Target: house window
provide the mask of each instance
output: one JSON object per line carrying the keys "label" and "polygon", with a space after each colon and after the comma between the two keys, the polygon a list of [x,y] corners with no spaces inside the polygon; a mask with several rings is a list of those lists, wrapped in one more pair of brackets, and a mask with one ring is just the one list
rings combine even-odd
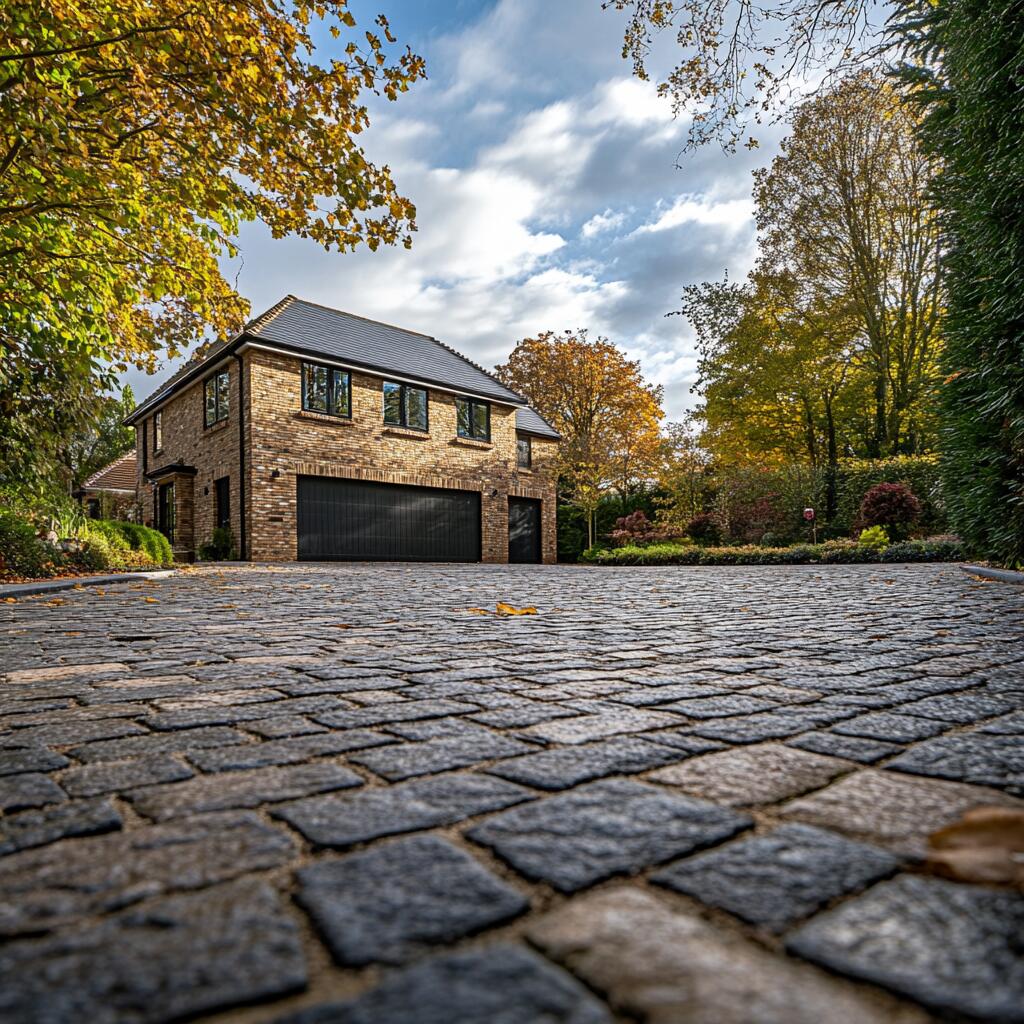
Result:
{"label": "house window", "polygon": [[310,363],[302,363],[302,410],[347,418],[351,416],[351,388],[350,375],[346,371]]}
{"label": "house window", "polygon": [[457,422],[457,432],[459,437],[468,438],[484,441],[490,441],[490,407],[489,403],[468,399],[456,398]]}
{"label": "house window", "polygon": [[204,383],[204,427],[209,427],[220,421],[227,419],[229,411],[229,371],[225,369],[206,379]]}
{"label": "house window", "polygon": [[532,463],[532,445],[530,437],[517,436],[517,466],[520,468],[530,468]]}
{"label": "house window", "polygon": [[385,382],[383,388],[384,423],[388,425],[399,426],[424,431],[428,431],[428,397],[426,389],[404,384]]}
{"label": "house window", "polygon": [[214,480],[215,498],[215,527],[225,529],[230,528],[230,477],[224,477]]}
{"label": "house window", "polygon": [[154,447],[154,452],[159,452],[163,449],[162,440],[162,413],[159,411],[154,414],[153,425]]}

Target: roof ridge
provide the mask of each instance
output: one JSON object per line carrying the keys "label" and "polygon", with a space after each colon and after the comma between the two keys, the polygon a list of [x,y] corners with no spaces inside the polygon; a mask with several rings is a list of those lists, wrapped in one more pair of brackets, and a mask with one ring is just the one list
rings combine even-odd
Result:
{"label": "roof ridge", "polygon": [[285,309],[291,303],[304,301],[289,293],[284,297],[265,311],[246,323],[239,333],[243,334],[251,330],[256,330],[265,325],[266,322],[275,317]]}

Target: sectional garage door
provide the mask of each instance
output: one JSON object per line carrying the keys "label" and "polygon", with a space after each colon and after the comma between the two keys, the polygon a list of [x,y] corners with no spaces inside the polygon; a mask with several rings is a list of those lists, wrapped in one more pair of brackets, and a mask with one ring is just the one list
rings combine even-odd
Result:
{"label": "sectional garage door", "polygon": [[481,520],[479,492],[438,489],[319,477],[298,477],[297,486],[298,557],[303,560],[394,560],[456,562],[473,562],[481,560]]}

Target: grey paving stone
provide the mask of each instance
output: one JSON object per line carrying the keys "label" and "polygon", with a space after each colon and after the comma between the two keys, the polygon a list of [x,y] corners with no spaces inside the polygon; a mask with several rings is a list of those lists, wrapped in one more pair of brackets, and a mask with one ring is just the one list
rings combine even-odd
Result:
{"label": "grey paving stone", "polygon": [[1018,708],[1020,704],[1011,697],[1005,696],[989,695],[979,691],[974,691],[966,693],[951,695],[936,695],[902,704],[899,709],[901,714],[926,717],[957,724],[969,724],[1000,715]]}
{"label": "grey paving stone", "polygon": [[896,870],[901,861],[887,851],[847,839],[835,833],[802,824],[786,824],[765,835],[743,839],[667,866],[652,876],[652,881],[734,914],[755,925],[779,933],[836,897],[858,890]]}
{"label": "grey paving stone", "polygon": [[669,746],[687,755],[694,755],[726,749],[726,745],[718,741],[708,739],[694,734],[688,725],[675,729],[662,729],[654,732],[637,734],[639,737],[661,745]]}
{"label": "grey paving stone", "polygon": [[317,717],[322,713],[327,714],[347,707],[344,701],[331,695],[286,698],[246,705],[234,704],[219,706],[210,706],[185,710],[160,712],[147,716],[146,724],[157,731],[175,730],[258,721],[268,716],[306,714]]}
{"label": "grey paving stone", "polygon": [[811,732],[787,741],[786,745],[800,749],[868,764],[897,753],[903,749],[900,745],[851,736],[846,736],[831,732]]}
{"label": "grey paving stone", "polygon": [[411,781],[379,789],[369,789],[350,795],[335,795],[305,799],[274,808],[271,813],[294,827],[314,844],[341,848],[380,837],[457,822],[480,813],[502,809],[531,798],[535,795],[529,790],[506,781],[473,772]]}
{"label": "grey paving stone", "polygon": [[398,703],[348,710],[342,710],[313,714],[313,718],[322,724],[336,729],[353,729],[397,722],[441,717],[477,711],[479,707],[474,704],[440,699],[436,700],[411,700]]}
{"label": "grey paving stone", "polygon": [[10,1021],[56,1022],[89,1021],[95,1024],[154,1024],[283,995],[304,987],[307,977],[300,934],[279,896],[267,884],[245,881],[187,894],[160,898],[79,930],[8,944],[0,953],[0,1017]]}
{"label": "grey paving stone", "polygon": [[889,988],[944,1014],[962,1014],[985,1021],[1018,1022],[1024,1019],[1024,962],[1019,944],[1024,931],[1024,895],[918,876],[905,875],[878,885],[865,894],[817,917],[791,936],[786,945],[792,952],[843,973]]}
{"label": "grey paving stone", "polygon": [[229,747],[193,750],[187,754],[189,760],[204,772],[220,772],[299,763],[315,758],[329,756],[355,750],[397,742],[393,737],[367,730],[351,730],[285,738]]}
{"label": "grey paving stone", "polygon": [[978,806],[993,805],[1024,809],[1024,803],[998,790],[916,777],[886,770],[863,769],[813,793],[785,804],[779,812],[783,817],[807,822],[836,830],[855,839],[912,856],[923,856],[931,833],[959,819],[965,811]]}
{"label": "grey paving stone", "polygon": [[321,1005],[276,1019],[275,1024],[459,1024],[612,1024],[613,1018],[603,1005],[570,975],[520,946],[493,946],[485,949],[454,953],[430,959],[386,977],[382,983],[350,1002]]}
{"label": "grey paving stone", "polygon": [[272,717],[246,722],[246,729],[268,739],[272,739],[326,732],[325,727],[321,726],[304,716],[298,715],[283,715],[278,717]]}
{"label": "grey paving stone", "polygon": [[780,712],[765,712],[755,714],[702,721],[692,726],[692,732],[697,735],[731,744],[742,744],[759,743],[767,740],[785,738],[807,730],[812,725],[785,715]]}
{"label": "grey paving stone", "polygon": [[709,696],[693,699],[680,700],[663,706],[663,710],[671,710],[695,719],[707,719],[733,716],[739,714],[750,714],[770,710],[778,706],[774,701],[743,694]]}
{"label": "grey paving stone", "polygon": [[527,700],[516,704],[472,714],[470,718],[475,721],[498,728],[520,728],[547,721],[577,716],[575,711],[558,705],[537,700]]}
{"label": "grey paving stone", "polygon": [[0,777],[27,772],[43,772],[59,769],[68,765],[70,761],[62,755],[42,747],[28,747],[18,749],[0,750]]}
{"label": "grey paving stone", "polygon": [[0,819],[0,855],[45,845],[64,838],[90,835],[120,829],[122,822],[121,816],[108,800],[72,801],[41,809],[26,810]]}
{"label": "grey paving stone", "polygon": [[446,737],[422,742],[406,743],[364,751],[350,755],[349,760],[364,766],[383,778],[394,781],[466,767],[498,758],[511,756],[534,749],[531,745],[493,733],[481,735]]}
{"label": "grey paving stone", "polygon": [[675,725],[680,722],[679,716],[667,712],[622,708],[624,709],[541,723],[522,730],[518,733],[525,738],[553,743],[580,744],[617,735],[648,730]]}
{"label": "grey paving stone", "polygon": [[894,713],[881,712],[859,716],[835,725],[833,731],[838,733],[875,739],[888,742],[905,743],[928,738],[946,730],[949,726],[945,723],[934,719]]}
{"label": "grey paving stone", "polygon": [[888,769],[920,775],[938,777],[962,782],[997,787],[1017,796],[1024,796],[1024,742],[1020,736],[978,732],[965,732],[924,742],[911,748],[887,765]]}
{"label": "grey paving stone", "polygon": [[5,814],[29,808],[40,807],[65,801],[67,797],[63,790],[46,775],[38,773],[24,773],[0,778],[0,810]]}
{"label": "grey paving stone", "polygon": [[501,761],[485,770],[489,773],[526,785],[549,790],[567,789],[580,783],[615,774],[630,774],[644,771],[675,762],[686,755],[672,748],[632,736],[623,736],[597,743],[543,750]]}
{"label": "grey paving stone", "polygon": [[0,748],[22,747],[39,745],[46,746],[63,746],[101,740],[141,735],[148,731],[136,723],[118,718],[108,719],[71,721],[58,724],[32,726],[12,731],[5,736],[0,736]]}
{"label": "grey paving stone", "polygon": [[61,774],[61,784],[72,796],[92,796],[150,785],[180,781],[191,778],[194,773],[178,759],[169,755],[156,755],[152,757],[120,761],[98,762],[70,769]]}
{"label": "grey paving stone", "polygon": [[117,761],[138,756],[149,756],[165,753],[187,753],[192,750],[244,743],[252,739],[236,729],[223,726],[219,727],[199,728],[170,733],[151,733],[145,735],[90,743],[73,748],[69,753],[82,763],[93,763],[101,761]]}
{"label": "grey paving stone", "polygon": [[590,987],[603,993],[624,1018],[651,1024],[859,1024],[927,1024],[925,1015],[885,998],[878,998],[802,963],[773,954],[736,935],[719,930],[695,914],[671,907],[651,893],[634,887],[619,887],[582,895],[527,925],[527,937],[548,957],[568,968]]}
{"label": "grey paving stone", "polygon": [[705,754],[651,773],[650,779],[727,806],[749,806],[772,803],[824,785],[852,767],[848,762],[776,744],[765,744]]}
{"label": "grey paving stone", "polygon": [[299,890],[296,900],[310,915],[338,963],[351,967],[376,962],[402,963],[427,945],[454,941],[517,916],[529,907],[525,897],[483,868],[466,853],[440,837],[425,835],[397,840],[337,859],[319,861],[298,871]]}
{"label": "grey paving stone", "polygon": [[412,741],[423,741],[444,738],[494,736],[493,731],[467,718],[457,717],[444,717],[404,722],[391,723],[383,727],[386,732],[400,738]]}
{"label": "grey paving stone", "polygon": [[124,794],[138,813],[157,821],[204,812],[238,808],[249,808],[268,803],[277,803],[327,791],[357,787],[363,784],[363,779],[346,767],[328,763],[312,763],[200,776],[187,781],[143,788]]}
{"label": "grey paving stone", "polygon": [[246,873],[279,867],[295,855],[295,844],[282,828],[269,825],[250,811],[202,815],[166,824],[73,840],[17,853],[0,860],[0,935],[46,930],[84,917],[119,908],[150,896],[176,890],[196,889],[231,879]]}
{"label": "grey paving stone", "polygon": [[501,813],[468,830],[467,837],[491,849],[528,878],[547,882],[562,892],[571,892],[614,875],[632,873],[723,840],[753,823],[749,816],[699,800],[670,794],[660,789],[630,780],[613,780],[596,782]]}

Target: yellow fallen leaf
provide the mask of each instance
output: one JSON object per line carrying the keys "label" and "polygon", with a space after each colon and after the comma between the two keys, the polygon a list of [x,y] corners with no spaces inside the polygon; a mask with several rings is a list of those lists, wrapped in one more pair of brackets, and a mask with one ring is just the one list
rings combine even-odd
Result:
{"label": "yellow fallen leaf", "polygon": [[144,598],[145,602],[150,603],[159,603],[157,598],[150,597],[148,596]]}
{"label": "yellow fallen leaf", "polygon": [[486,609],[475,607],[470,607],[466,609],[469,613],[473,614],[482,615],[487,615],[492,614]]}
{"label": "yellow fallen leaf", "polygon": [[4,603],[16,603],[17,598],[11,597],[7,597],[3,599]]}
{"label": "yellow fallen leaf", "polygon": [[496,602],[496,613],[502,615],[533,615],[537,614],[537,609],[532,606],[527,606],[522,608],[518,608],[504,602]]}
{"label": "yellow fallen leaf", "polygon": [[1009,884],[1024,890],[1024,811],[990,806],[970,809],[956,822],[931,834],[925,868],[936,874],[959,881],[982,883]]}

